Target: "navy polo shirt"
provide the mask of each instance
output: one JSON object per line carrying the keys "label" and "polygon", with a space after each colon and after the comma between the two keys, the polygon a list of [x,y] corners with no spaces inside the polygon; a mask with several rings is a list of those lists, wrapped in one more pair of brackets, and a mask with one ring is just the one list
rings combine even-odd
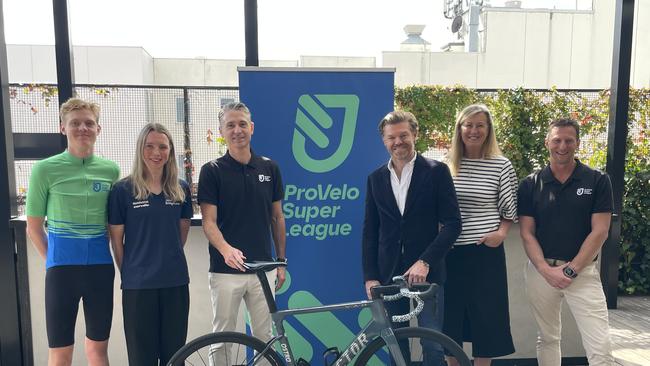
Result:
{"label": "navy polo shirt", "polygon": [[[217,224],[226,241],[234,247],[242,251],[247,261],[267,261],[272,259],[271,238],[270,228],[272,217],[272,203],[281,200],[283,196],[283,185],[278,165],[268,158],[256,155],[251,151],[252,156],[248,164],[242,164],[234,159],[228,152],[223,156],[207,163],[201,168],[198,190],[198,202],[211,204],[217,206]],[[226,265],[223,257],[213,245],[209,245],[210,263],[210,272],[240,274],[241,272]]]}
{"label": "navy polo shirt", "polygon": [[124,225],[124,252],[121,269],[122,289],[148,289],[174,287],[189,284],[188,268],[181,241],[180,226],[180,219],[191,219],[193,215],[191,196],[189,185],[184,181],[180,180],[180,184],[185,192],[185,202],[175,202],[166,198],[164,193],[152,194],[145,200],[134,199],[132,185],[127,178],[115,183],[109,197],[109,225]]}
{"label": "navy polo shirt", "polygon": [[591,218],[593,213],[613,212],[613,199],[610,179],[605,173],[592,169],[576,160],[577,165],[569,178],[562,184],[553,175],[549,166],[528,176],[521,182],[518,192],[518,216],[529,216],[535,219],[535,234],[545,257],[570,261],[576,256],[582,244],[591,231]]}

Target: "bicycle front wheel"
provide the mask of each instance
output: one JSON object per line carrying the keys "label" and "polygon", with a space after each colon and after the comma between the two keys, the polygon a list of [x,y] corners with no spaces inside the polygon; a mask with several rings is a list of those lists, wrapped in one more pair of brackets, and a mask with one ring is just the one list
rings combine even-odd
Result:
{"label": "bicycle front wheel", "polygon": [[[425,365],[423,347],[433,344],[439,344],[447,353],[456,358],[461,366],[471,366],[471,362],[461,347],[450,338],[439,332],[429,329],[417,327],[398,328],[394,332],[407,365]],[[359,355],[355,365],[359,366],[372,365],[395,365],[395,362],[387,347],[385,342],[381,337],[377,337],[368,344]]]}
{"label": "bicycle front wheel", "polygon": [[220,332],[210,334],[194,339],[178,350],[170,360],[168,366],[196,365],[213,366],[233,366],[237,365],[276,366],[280,366],[284,365],[281,359],[272,347],[268,348],[265,343],[258,339],[245,334],[234,332]]}

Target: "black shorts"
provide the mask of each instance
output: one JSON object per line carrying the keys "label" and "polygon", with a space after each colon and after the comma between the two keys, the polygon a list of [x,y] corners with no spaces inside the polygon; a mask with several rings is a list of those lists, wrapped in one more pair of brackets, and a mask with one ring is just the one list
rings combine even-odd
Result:
{"label": "black shorts", "polygon": [[47,269],[45,284],[45,296],[46,324],[49,348],[64,347],[74,344],[74,333],[80,298],[83,299],[86,333],[88,339],[96,341],[104,341],[109,338],[112,320],[113,304],[113,285],[115,273],[113,264],[103,265],[75,265],[57,266]]}

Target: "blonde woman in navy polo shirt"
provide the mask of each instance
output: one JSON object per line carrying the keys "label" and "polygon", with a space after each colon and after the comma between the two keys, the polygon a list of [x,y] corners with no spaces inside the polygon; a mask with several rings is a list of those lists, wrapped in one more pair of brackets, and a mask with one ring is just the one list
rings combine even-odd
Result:
{"label": "blonde woman in navy polo shirt", "polygon": [[[475,366],[490,366],[492,358],[507,355],[515,352],[510,329],[509,317],[506,265],[503,242],[513,222],[517,217],[517,178],[511,162],[503,156],[498,146],[490,112],[485,105],[475,104],[464,108],[458,115],[448,161],[453,178],[462,218],[462,231],[452,249],[447,255],[447,280],[445,284],[445,307],[444,332],[458,343],[471,342]],[[458,365],[456,359],[449,357],[450,366]]]}
{"label": "blonde woman in navy polo shirt", "polygon": [[188,269],[183,249],[188,234],[192,213],[191,194],[187,183],[179,179],[174,145],[169,131],[162,124],[150,123],[143,128],[138,137],[136,154],[131,175],[115,184],[109,199],[109,228],[115,261],[120,270],[122,282],[124,326],[129,364],[141,366],[156,365],[166,365],[169,359],[186,342],[189,308]]}

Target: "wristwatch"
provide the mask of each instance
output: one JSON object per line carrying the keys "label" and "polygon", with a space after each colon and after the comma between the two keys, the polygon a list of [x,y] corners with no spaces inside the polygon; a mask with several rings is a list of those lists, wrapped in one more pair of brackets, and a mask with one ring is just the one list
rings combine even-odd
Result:
{"label": "wristwatch", "polygon": [[276,261],[279,262],[281,262],[287,264],[288,264],[288,262],[287,258],[278,257],[277,259],[276,257]]}
{"label": "wristwatch", "polygon": [[572,268],[568,266],[565,266],[563,270],[564,275],[569,278],[573,279],[577,277],[578,275],[578,273]]}

